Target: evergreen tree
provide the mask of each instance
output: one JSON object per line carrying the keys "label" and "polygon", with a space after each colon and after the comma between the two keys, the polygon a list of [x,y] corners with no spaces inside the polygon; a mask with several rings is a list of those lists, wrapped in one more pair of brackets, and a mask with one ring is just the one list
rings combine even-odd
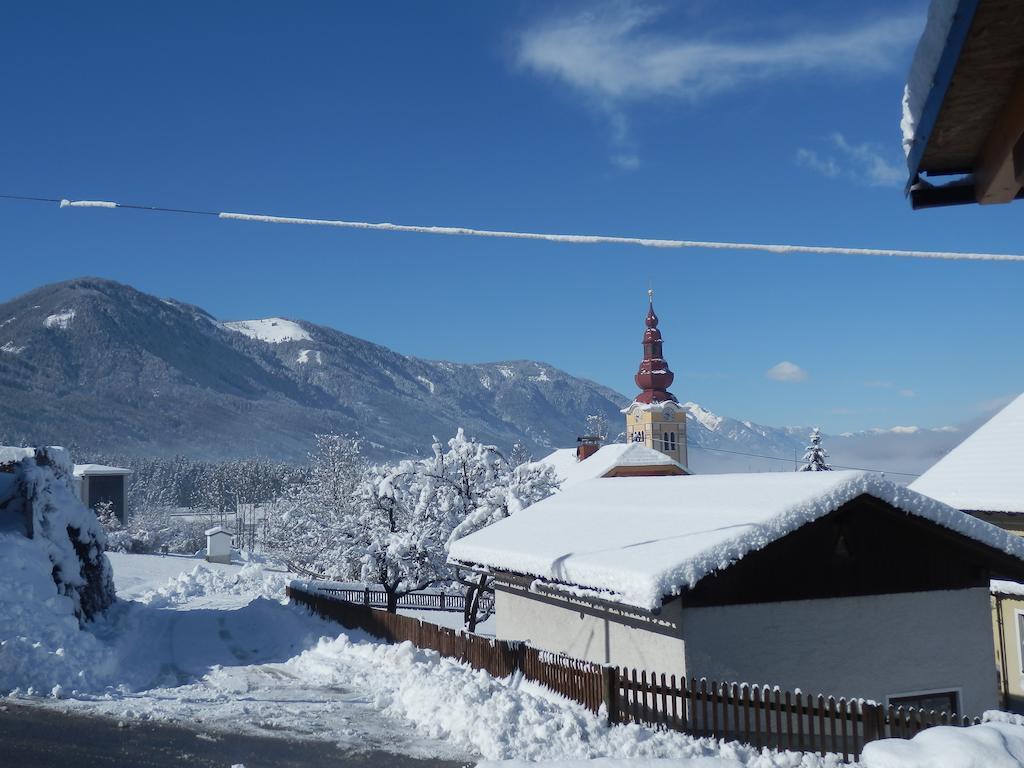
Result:
{"label": "evergreen tree", "polygon": [[806,446],[806,451],[803,457],[804,464],[800,467],[798,471],[830,471],[833,469],[826,461],[829,455],[822,445],[822,438],[819,430],[816,426],[813,430],[810,437],[810,445]]}

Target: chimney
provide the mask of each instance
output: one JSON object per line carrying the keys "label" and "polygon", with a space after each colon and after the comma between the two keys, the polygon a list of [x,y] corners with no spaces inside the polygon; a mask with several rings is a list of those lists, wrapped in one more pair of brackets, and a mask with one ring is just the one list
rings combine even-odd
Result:
{"label": "chimney", "polygon": [[600,449],[603,439],[599,436],[581,436],[577,438],[577,460],[582,461],[595,453]]}

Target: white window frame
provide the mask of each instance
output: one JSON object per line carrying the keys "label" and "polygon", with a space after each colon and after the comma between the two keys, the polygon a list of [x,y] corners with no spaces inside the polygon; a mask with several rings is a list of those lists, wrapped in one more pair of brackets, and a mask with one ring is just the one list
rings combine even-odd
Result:
{"label": "white window frame", "polygon": [[[962,707],[963,703],[963,691],[962,687],[956,686],[948,686],[939,688],[887,694],[885,698],[886,706],[890,706],[893,699],[909,697],[924,697],[939,694],[947,694],[951,693],[955,694],[957,707]],[[957,711],[955,714],[963,716],[963,712]]]}
{"label": "white window frame", "polygon": [[1024,635],[1021,631],[1022,623],[1022,617],[1024,617],[1024,609],[1014,608],[1014,621],[1016,640],[1017,666],[1019,674],[1024,675]]}

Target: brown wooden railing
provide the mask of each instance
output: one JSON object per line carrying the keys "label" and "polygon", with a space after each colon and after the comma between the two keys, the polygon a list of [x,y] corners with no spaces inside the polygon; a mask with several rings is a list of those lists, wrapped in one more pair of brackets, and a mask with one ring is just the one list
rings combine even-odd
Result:
{"label": "brown wooden railing", "polygon": [[[465,596],[461,594],[448,594],[436,592],[420,592],[399,596],[397,603],[398,607],[419,610],[465,611]],[[372,607],[387,607],[387,593],[383,590],[343,588],[316,585],[315,591],[331,595],[346,601]],[[493,609],[493,596],[486,594],[480,596],[479,605],[481,611],[488,612]]]}
{"label": "brown wooden railing", "polygon": [[[287,588],[288,597],[327,618],[391,642],[408,641],[464,662],[499,678],[518,673],[606,717],[609,723],[638,723],[695,735],[734,740],[772,749],[841,754],[847,762],[857,757],[867,742],[882,738],[911,738],[924,729],[937,725],[966,726],[979,723],[981,719],[900,707],[885,706],[860,700],[785,691],[767,686],[717,682],[597,664],[532,648],[521,642],[498,640],[434,625],[415,618],[384,612],[362,602],[362,590],[307,591],[293,585]],[[360,597],[359,602],[346,600],[341,596],[348,591]]]}

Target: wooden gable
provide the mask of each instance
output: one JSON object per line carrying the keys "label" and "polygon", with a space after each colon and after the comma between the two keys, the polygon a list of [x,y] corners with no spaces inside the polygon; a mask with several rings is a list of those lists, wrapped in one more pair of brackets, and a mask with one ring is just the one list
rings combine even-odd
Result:
{"label": "wooden gable", "polygon": [[992,576],[1024,579],[1024,562],[922,518],[911,515],[873,497],[862,494],[830,514],[804,526],[720,571],[708,575],[681,596],[685,606],[723,605],[983,587],[987,588]]}

